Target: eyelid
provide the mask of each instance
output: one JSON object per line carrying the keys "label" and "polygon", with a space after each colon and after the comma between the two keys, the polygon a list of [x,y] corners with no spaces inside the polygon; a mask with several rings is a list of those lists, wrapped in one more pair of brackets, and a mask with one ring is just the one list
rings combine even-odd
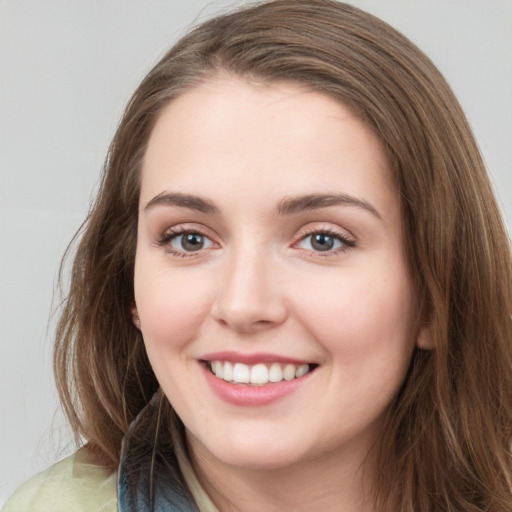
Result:
{"label": "eyelid", "polygon": [[[300,228],[294,237],[290,246],[297,249],[301,249],[318,257],[326,257],[344,253],[356,246],[356,238],[345,229],[338,227],[334,227],[330,224],[317,222],[319,223],[310,223]],[[200,224],[192,223],[183,223],[168,227],[157,236],[156,245],[160,247],[166,247],[167,252],[174,256],[187,257],[198,257],[211,250],[219,248],[221,245],[218,241],[218,237],[208,228]],[[187,233],[196,233],[206,238],[212,243],[212,247],[202,248],[196,251],[182,251],[172,247],[171,242],[176,238]],[[308,250],[297,246],[308,237],[315,234],[325,234],[335,238],[341,242],[342,246],[334,249],[323,251]]]}
{"label": "eyelid", "polygon": [[[200,224],[190,223],[184,223],[166,228],[158,237],[156,241],[156,246],[163,247],[165,246],[168,253],[175,256],[186,257],[197,257],[214,248],[220,247],[219,243],[216,239],[217,237],[208,229]],[[191,233],[195,233],[209,239],[213,246],[195,251],[180,251],[174,248],[172,248],[171,243],[176,237]]]}
{"label": "eyelid", "polygon": [[324,223],[311,223],[301,228],[297,233],[291,247],[301,249],[297,246],[309,236],[316,234],[325,234],[336,238],[342,242],[343,246],[336,249],[330,250],[323,252],[303,249],[319,257],[326,257],[335,255],[339,253],[344,253],[356,246],[356,242],[355,237],[350,234],[347,230],[340,228],[335,228]]}

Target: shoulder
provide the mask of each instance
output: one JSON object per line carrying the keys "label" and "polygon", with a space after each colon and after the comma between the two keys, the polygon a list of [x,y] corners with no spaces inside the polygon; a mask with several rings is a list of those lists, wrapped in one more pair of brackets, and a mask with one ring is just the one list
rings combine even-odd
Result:
{"label": "shoulder", "polygon": [[89,464],[83,451],[79,450],[74,454],[59,462],[25,482],[13,495],[6,504],[2,512],[89,512],[93,510],[97,512],[117,512],[117,472],[112,473],[98,466]]}

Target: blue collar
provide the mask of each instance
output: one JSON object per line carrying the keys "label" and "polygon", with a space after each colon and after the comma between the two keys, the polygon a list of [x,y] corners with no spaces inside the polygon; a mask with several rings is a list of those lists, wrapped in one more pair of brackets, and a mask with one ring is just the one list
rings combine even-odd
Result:
{"label": "blue collar", "polygon": [[150,496],[148,483],[146,478],[139,479],[140,485],[138,485],[135,492],[131,492],[128,486],[127,476],[124,470],[123,462],[121,462],[118,479],[118,512],[200,512],[195,504],[189,491],[183,486],[179,487],[175,486],[171,487],[163,484],[161,481],[157,481],[154,487],[153,497]]}
{"label": "blue collar", "polygon": [[[123,439],[118,476],[118,512],[199,512],[191,494],[184,481],[172,443],[162,446],[158,441],[158,436],[154,429],[154,419],[162,400],[162,396],[158,391],[148,404],[138,415],[132,423]],[[157,459],[160,464],[153,464]],[[158,450],[154,449],[158,444]]]}

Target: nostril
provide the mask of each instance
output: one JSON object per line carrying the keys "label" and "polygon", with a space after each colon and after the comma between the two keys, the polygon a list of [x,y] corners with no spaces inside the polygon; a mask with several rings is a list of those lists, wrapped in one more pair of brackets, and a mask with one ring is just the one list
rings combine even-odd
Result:
{"label": "nostril", "polygon": [[260,320],[255,322],[254,323],[255,326],[260,326],[265,327],[273,323],[267,320]]}

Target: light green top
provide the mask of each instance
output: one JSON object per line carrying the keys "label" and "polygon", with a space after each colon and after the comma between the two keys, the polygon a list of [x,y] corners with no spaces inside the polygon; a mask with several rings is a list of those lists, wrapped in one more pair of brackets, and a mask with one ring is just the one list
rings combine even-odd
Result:
{"label": "light green top", "polygon": [[[59,462],[25,482],[9,499],[2,512],[117,512],[117,471],[110,472],[98,466],[88,463],[84,450],[79,450],[72,455]],[[181,445],[177,443],[177,455],[180,468],[197,505],[200,512],[219,512],[200,484],[190,463],[185,455]]]}
{"label": "light green top", "polygon": [[117,472],[110,473],[101,467],[87,463],[84,452],[80,450],[74,454],[57,463],[41,473],[31,478],[18,489],[8,501],[2,512],[117,512]]}

